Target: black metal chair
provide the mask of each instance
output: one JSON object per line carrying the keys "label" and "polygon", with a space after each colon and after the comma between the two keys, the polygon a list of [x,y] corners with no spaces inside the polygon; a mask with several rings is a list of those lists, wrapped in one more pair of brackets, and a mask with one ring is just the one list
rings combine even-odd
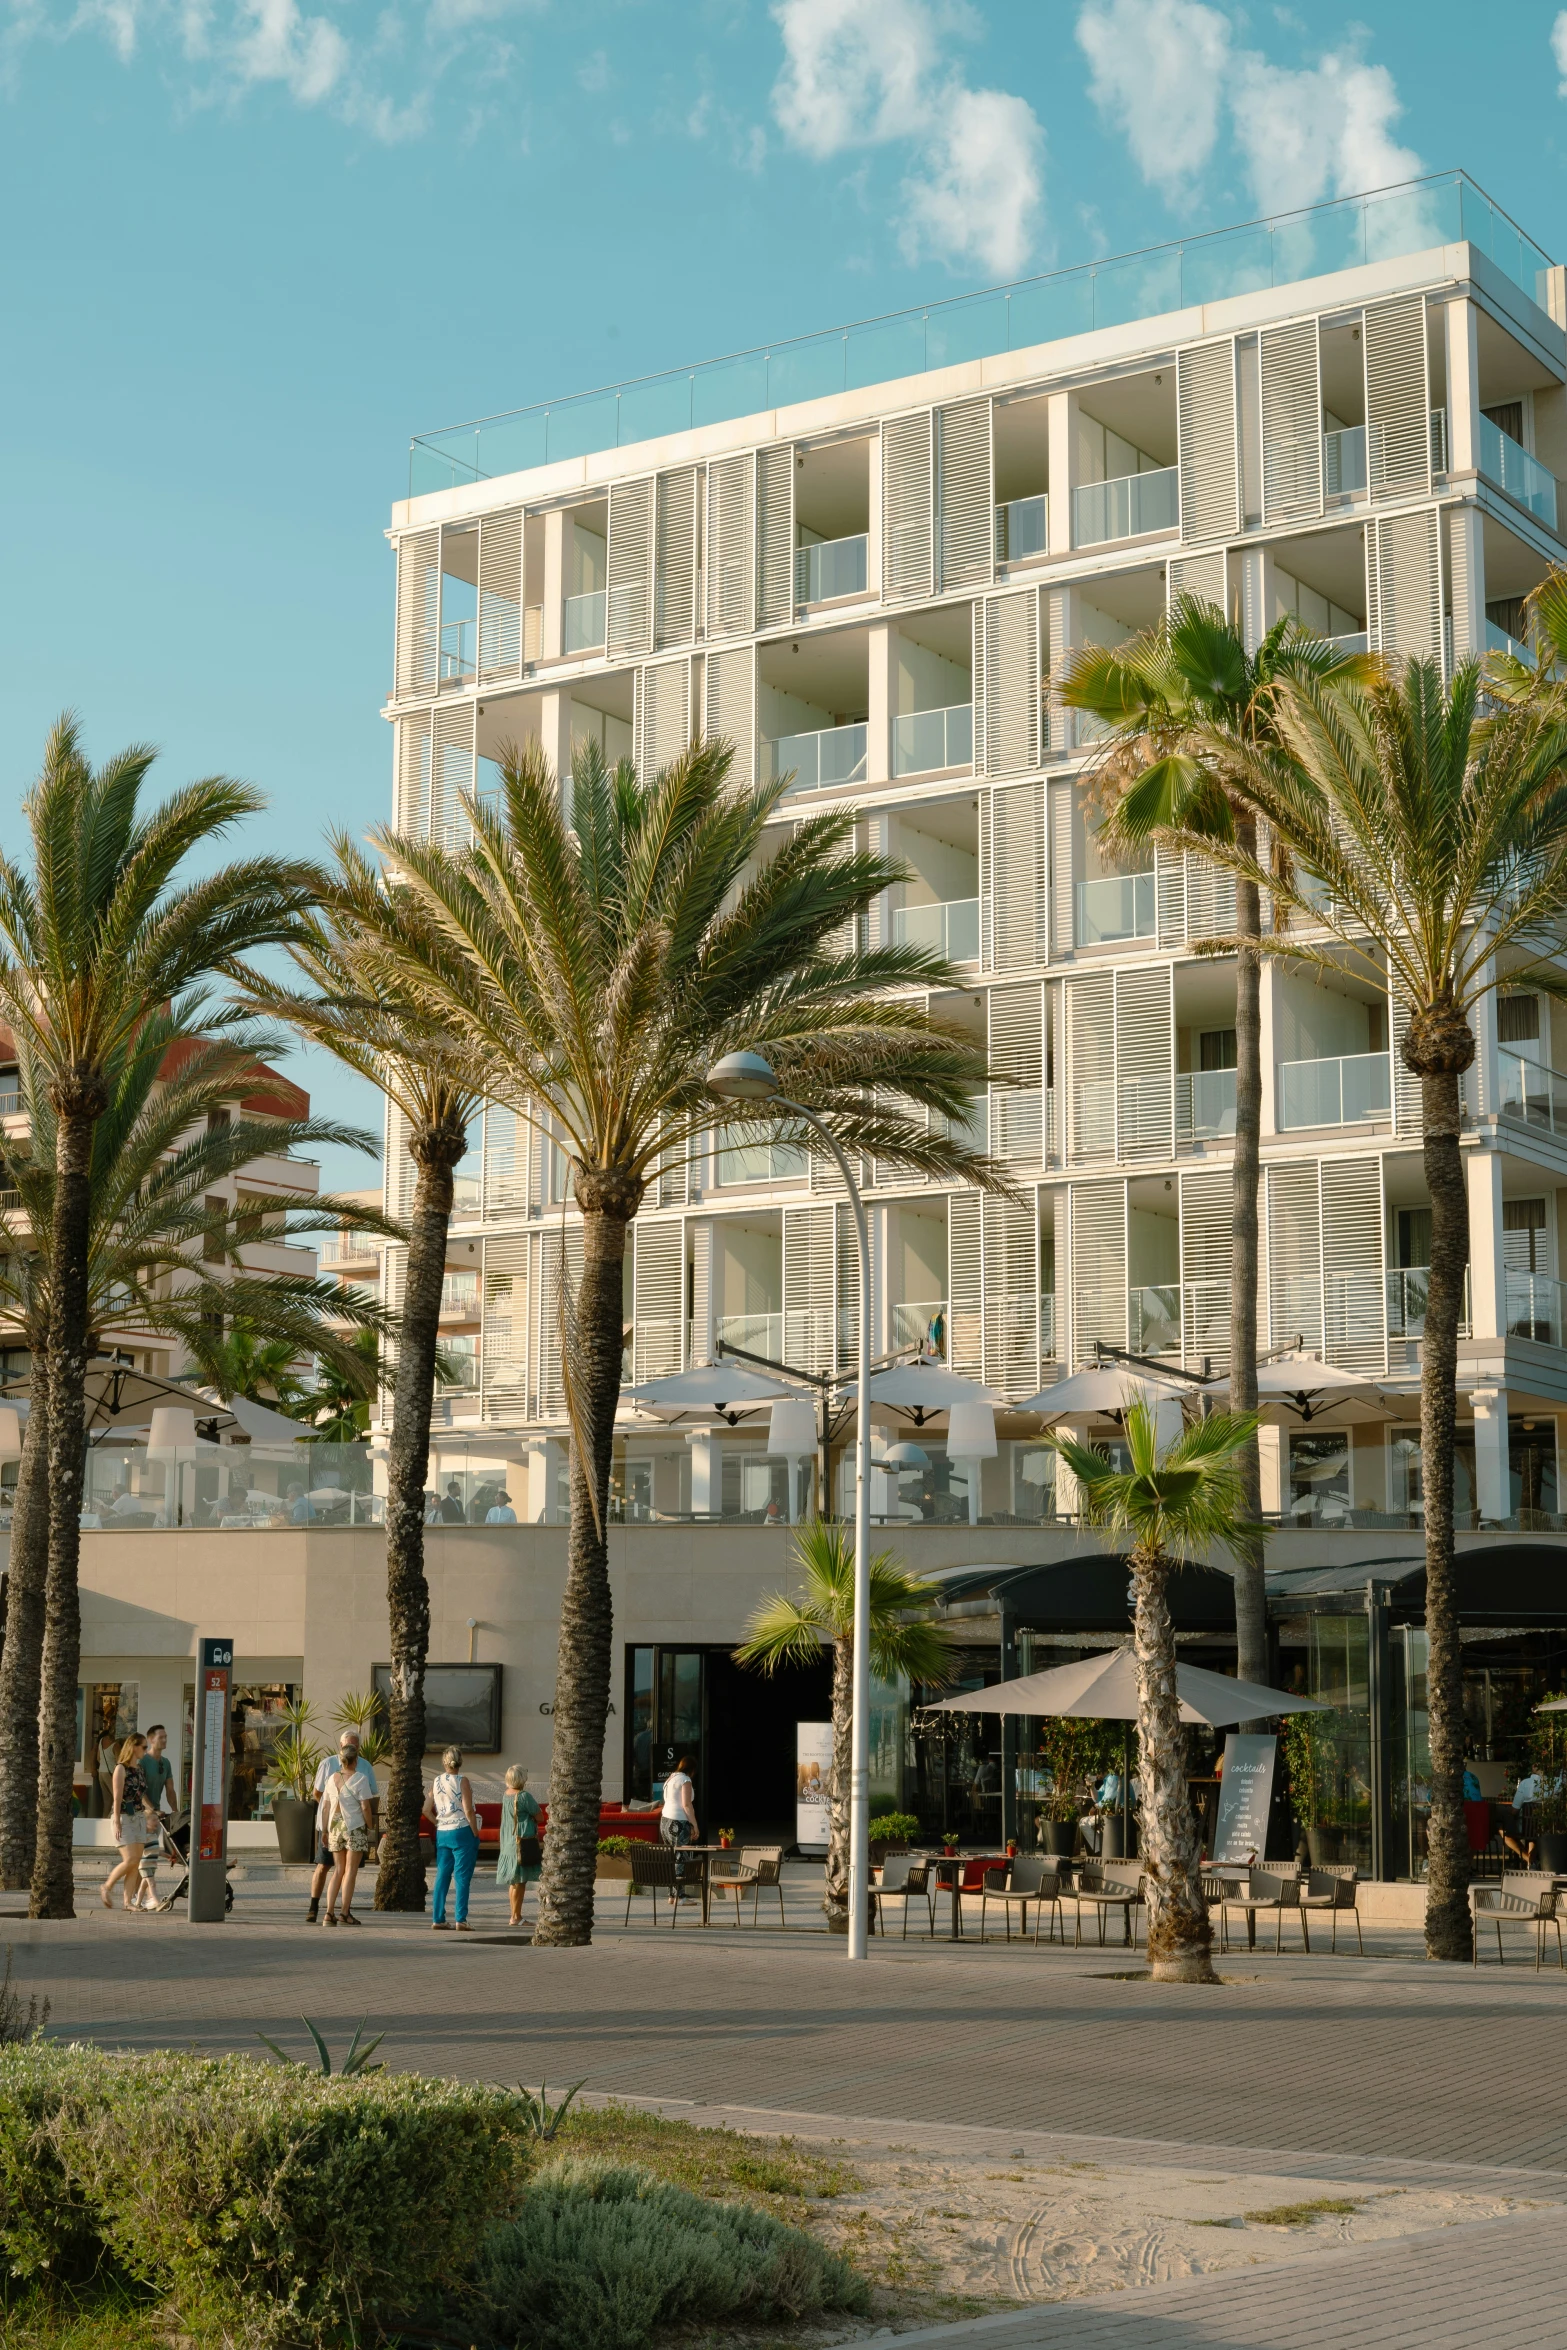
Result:
{"label": "black metal chair", "polygon": [[632,1900],[640,1890],[651,1894],[652,1922],[656,1929],[660,1893],[670,1894],[670,1922],[672,1929],[678,1921],[681,1905],[678,1895],[682,1884],[676,1873],[676,1854],[673,1848],[637,1842],[633,1844],[630,1854],[631,1871],[624,1924],[629,1924]]}

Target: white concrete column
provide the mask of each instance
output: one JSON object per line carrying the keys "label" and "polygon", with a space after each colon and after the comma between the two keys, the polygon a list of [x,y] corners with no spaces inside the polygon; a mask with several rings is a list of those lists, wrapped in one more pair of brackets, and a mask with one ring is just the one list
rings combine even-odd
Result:
{"label": "white concrete column", "polygon": [[717,1456],[715,1432],[708,1428],[690,1431],[687,1440],[691,1454],[691,1508],[693,1513],[711,1513],[717,1511],[721,1498],[721,1465]]}
{"label": "white concrete column", "polygon": [[868,785],[886,784],[891,778],[891,752],[892,724],[896,701],[897,627],[890,621],[874,621],[868,629],[868,666],[866,780]]}
{"label": "white concrete column", "polygon": [[552,1439],[528,1439],[526,1447],[527,1494],[527,1515],[529,1523],[546,1524],[551,1522],[557,1480],[566,1463],[567,1453],[565,1444]]}
{"label": "white concrete column", "polygon": [[1485,578],[1482,516],[1478,507],[1471,505],[1456,508],[1448,517],[1453,662],[1483,655],[1485,648]]}
{"label": "white concrete column", "polygon": [[552,770],[559,779],[569,779],[572,761],[571,718],[571,696],[564,690],[551,690],[539,696],[541,748]]}
{"label": "white concrete column", "polygon": [[544,576],[541,630],[541,659],[560,659],[563,649],[563,606],[566,594],[566,557],[570,524],[566,510],[556,509],[544,514]]}
{"label": "white concrete column", "polygon": [[1241,628],[1247,652],[1254,655],[1273,622],[1276,595],[1274,554],[1269,547],[1255,546],[1239,550]]}
{"label": "white concrete column", "polygon": [[1284,1430],[1274,1426],[1263,1426],[1258,1432],[1260,1479],[1260,1506],[1265,1515],[1281,1515],[1284,1507],[1284,1481],[1285,1467]]}
{"label": "white concrete column", "polygon": [[1507,1390],[1500,1387],[1476,1387],[1472,1392],[1475,1442],[1477,1505],[1482,1520],[1501,1521],[1511,1513]]}
{"label": "white concrete column", "polygon": [[890,1206],[884,1203],[869,1206],[867,1214],[871,1261],[871,1312],[870,1349],[873,1362],[889,1353],[892,1347],[889,1263]]}
{"label": "white concrete column", "polygon": [[867,592],[874,596],[880,595],[882,580],[883,512],[882,489],[882,454],[879,433],[873,433],[868,446]]}
{"label": "white concrete column", "polygon": [[1502,1252],[1502,1172],[1500,1154],[1484,1147],[1465,1153],[1470,1233],[1470,1333],[1477,1341],[1505,1337],[1505,1281]]}
{"label": "white concrete column", "polygon": [[1478,467],[1480,406],[1478,365],[1477,310],[1467,299],[1451,301],[1445,311],[1445,346],[1447,389],[1447,441],[1449,477],[1474,472]]}
{"label": "white concrete column", "polygon": [[1079,402],[1076,393],[1057,393],[1049,396],[1047,421],[1049,477],[1047,516],[1047,545],[1050,556],[1069,554],[1072,544],[1072,506],[1071,491],[1074,486]]}
{"label": "white concrete column", "polygon": [[1262,1093],[1260,1117],[1260,1135],[1266,1139],[1277,1133],[1278,1080],[1275,1037],[1275,1012],[1278,969],[1272,959],[1263,959],[1259,978],[1259,1054]]}

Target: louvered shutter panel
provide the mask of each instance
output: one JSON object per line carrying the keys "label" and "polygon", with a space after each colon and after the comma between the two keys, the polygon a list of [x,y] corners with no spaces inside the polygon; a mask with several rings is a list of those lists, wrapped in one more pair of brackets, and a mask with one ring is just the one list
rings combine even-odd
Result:
{"label": "louvered shutter panel", "polygon": [[1192,1368],[1208,1356],[1218,1371],[1228,1368],[1233,1255],[1234,1185],[1228,1170],[1182,1171],[1179,1177],[1180,1260],[1182,1290],[1183,1361]]}
{"label": "louvered shutter panel", "polygon": [[1043,703],[1042,750],[1058,754],[1074,748],[1076,713],[1066,708],[1053,681],[1066,665],[1067,657],[1077,643],[1080,624],[1074,609],[1074,590],[1060,588],[1043,591],[1042,662],[1046,686]]}
{"label": "louvered shutter panel", "polygon": [[988,397],[947,406],[935,414],[940,526],[940,586],[944,590],[987,584],[993,576],[995,528],[992,477],[991,403]]}
{"label": "louvered shutter panel", "polygon": [[1396,1133],[1417,1136],[1423,1133],[1423,1100],[1421,1079],[1408,1068],[1401,1047],[1409,1026],[1410,1006],[1408,997],[1395,981],[1389,996],[1393,1120]]}
{"label": "louvered shutter panel", "polygon": [[1275,1347],[1294,1346],[1298,1340],[1311,1352],[1320,1353],[1323,1342],[1321,1235],[1317,1163],[1308,1162],[1268,1167],[1265,1174],[1269,1286],[1270,1343]]}
{"label": "louvered shutter panel", "polygon": [[1108,971],[1071,978],[1065,983],[1068,1096],[1067,1154],[1073,1162],[1115,1155],[1115,1017],[1114,978]]}
{"label": "louvered shutter panel", "polygon": [[632,1373],[635,1382],[667,1376],[681,1369],[684,1361],[685,1277],[684,1227],[682,1221],[648,1222],[640,1218],[633,1225],[633,1322]]}
{"label": "louvered shutter panel", "polygon": [[976,604],[976,659],[974,673],[977,684],[976,740],[987,775],[1000,776],[1028,771],[1039,764],[1040,664],[1037,592],[1030,590],[986,597]]}
{"label": "louvered shutter panel", "polygon": [[749,452],[714,461],[708,468],[706,548],[707,635],[749,634],[754,626],[755,561],[754,540],[755,484],[755,456]]}
{"label": "louvered shutter panel", "polygon": [[1318,322],[1313,318],[1264,331],[1260,340],[1263,501],[1263,519],[1266,526],[1320,514],[1323,509],[1323,447]]}
{"label": "louvered shutter panel", "polygon": [[437,707],[433,715],[431,799],[429,837],[436,844],[455,851],[465,848],[471,839],[471,830],[462,802],[475,788],[475,703],[466,701],[450,707]]}
{"label": "louvered shutter panel", "polygon": [[1194,944],[1205,939],[1232,935],[1236,925],[1235,876],[1209,859],[1194,852],[1187,852],[1183,859],[1187,939]]}
{"label": "louvered shutter panel", "polygon": [[829,1203],[818,1206],[783,1209],[784,1360],[793,1367],[814,1372],[832,1372],[836,1367],[836,1209]]}
{"label": "louvered shutter panel", "polygon": [[395,1221],[406,1223],[411,1215],[418,1171],[408,1149],[409,1123],[404,1111],[388,1101],[386,1113],[386,1151],[383,1179],[384,1214]]}
{"label": "louvered shutter panel", "polygon": [[697,475],[689,468],[658,476],[655,499],[654,645],[657,651],[690,643],[696,633],[696,595]]}
{"label": "louvered shutter panel", "polygon": [[441,584],[439,529],[405,535],[398,544],[395,688],[398,698],[432,695],[437,691]]}
{"label": "louvered shutter panel", "polygon": [[948,1365],[957,1374],[978,1378],[983,1376],[983,1257],[981,1197],[974,1191],[949,1196],[948,1205]]}
{"label": "louvered shutter panel", "polygon": [[985,861],[992,968],[1001,973],[1032,969],[1049,960],[1048,810],[1045,784],[1036,781],[991,792],[988,854]]}
{"label": "louvered shutter panel", "polygon": [[483,1184],[484,1214],[488,1218],[525,1213],[528,1207],[528,1171],[531,1131],[509,1108],[490,1103],[485,1112],[483,1146]]}
{"label": "louvered shutter panel", "polygon": [[610,484],[607,556],[606,653],[611,660],[652,650],[652,577],[655,485],[651,477]]}
{"label": "louvered shutter panel", "polygon": [[846,1202],[836,1209],[836,1288],[835,1343],[837,1368],[852,1370],[857,1366],[860,1296],[859,1256],[853,1208]]}
{"label": "louvered shutter panel", "polygon": [[481,1374],[486,1418],[522,1419],[527,1413],[528,1369],[530,1235],[518,1233],[489,1237],[484,1241],[481,1312]]}
{"label": "louvered shutter panel", "polygon": [[1073,1184],[1069,1190],[1072,1279],[1073,1350],[1075,1361],[1093,1360],[1095,1341],[1122,1348],[1128,1346],[1128,1274],[1127,1195],[1124,1180],[1101,1183]]}
{"label": "louvered shutter panel", "polygon": [[[382,1302],[394,1321],[402,1312],[406,1291],[406,1249],[394,1244],[384,1251],[382,1273],[383,1289]],[[392,1413],[398,1352],[395,1336],[388,1336],[381,1346],[378,1415],[383,1422],[389,1421]]]}
{"label": "louvered shutter panel", "polygon": [[1115,1051],[1117,1103],[1117,1154],[1122,1160],[1167,1159],[1173,1155],[1173,966],[1164,965],[1120,970],[1115,974]]}
{"label": "louvered shutter panel", "polygon": [[691,1245],[691,1324],[688,1349],[690,1362],[695,1365],[713,1362],[716,1356],[715,1339],[714,1230],[711,1221],[703,1220],[688,1226]]}
{"label": "louvered shutter panel", "polygon": [[639,673],[637,697],[637,765],[640,776],[649,781],[684,753],[690,741],[690,705],[691,663],[689,657],[644,666]]}
{"label": "louvered shutter panel", "polygon": [[1324,1335],[1326,1359],[1342,1368],[1373,1374],[1386,1372],[1386,1297],[1382,1171],[1380,1157],[1324,1159],[1319,1167],[1323,1266]]}
{"label": "louvered shutter panel", "polygon": [[1225,339],[1180,350],[1177,359],[1178,468],[1181,539],[1189,544],[1234,536],[1239,528],[1238,448],[1233,340]]}
{"label": "louvered shutter panel", "polygon": [[792,617],[794,608],[794,488],[795,458],[793,444],[775,444],[757,452],[757,555],[756,626],[763,628],[786,625]]}
{"label": "louvered shutter panel", "polygon": [[1439,514],[1434,507],[1390,516],[1375,517],[1367,524],[1368,614],[1375,650],[1400,656],[1442,659],[1443,628]]}
{"label": "louvered shutter panel", "polygon": [[659,1157],[657,1177],[657,1205],[664,1207],[684,1205],[688,1200],[691,1171],[690,1158],[695,1145],[690,1142],[673,1144]]}
{"label": "louvered shutter panel", "polygon": [[1428,363],[1425,300],[1419,295],[1368,307],[1362,320],[1365,363],[1367,476],[1372,502],[1429,491],[1431,482]]}
{"label": "louvered shutter panel", "polygon": [[932,462],[932,416],[929,410],[883,422],[882,433],[882,591],[884,602],[929,596],[933,591]]}
{"label": "louvered shutter panel", "polygon": [[1227,612],[1226,555],[1222,548],[1170,560],[1167,566],[1166,586],[1167,608],[1172,608],[1180,595],[1192,596]]}
{"label": "louvered shutter panel", "polygon": [[733,757],[728,779],[739,790],[750,790],[755,780],[756,721],[755,716],[755,652],[748,646],[707,654],[705,664],[705,737],[710,741],[725,740],[733,744]]}
{"label": "louvered shutter panel", "polygon": [[986,1384],[1017,1400],[1036,1393],[1039,1383],[1039,1323],[1038,1207],[1036,1194],[1030,1189],[1022,1199],[1010,1201],[986,1195],[982,1204],[983,1275],[984,1296],[982,1377]]}
{"label": "louvered shutter panel", "polygon": [[395,829],[415,840],[428,838],[430,819],[431,763],[431,713],[419,712],[395,721]]}
{"label": "louvered shutter panel", "polygon": [[1071,954],[1074,944],[1073,840],[1074,786],[1070,781],[1062,780],[1048,784],[1050,836],[1050,921],[1052,961]]}
{"label": "louvered shutter panel", "polygon": [[481,520],[478,572],[478,683],[483,684],[519,677],[522,658],[521,622],[522,589],[523,517],[520,510],[486,517]]}
{"label": "louvered shutter panel", "polygon": [[1186,936],[1186,863],[1181,853],[1171,854],[1155,849],[1154,860],[1157,941],[1162,949],[1184,944]]}
{"label": "louvered shutter panel", "polygon": [[988,993],[990,1089],[990,1149],[1001,1160],[1038,1166],[1043,1159],[1043,997],[1040,983],[992,988]]}
{"label": "louvered shutter panel", "polygon": [[[534,1320],[538,1332],[536,1360],[538,1364],[537,1397],[539,1414],[544,1419],[561,1420],[566,1417],[565,1391],[562,1377],[560,1325],[562,1234],[558,1223],[541,1235],[539,1292]],[[582,1224],[574,1220],[565,1227],[564,1239],[566,1275],[574,1297],[580,1290],[583,1260]]]}

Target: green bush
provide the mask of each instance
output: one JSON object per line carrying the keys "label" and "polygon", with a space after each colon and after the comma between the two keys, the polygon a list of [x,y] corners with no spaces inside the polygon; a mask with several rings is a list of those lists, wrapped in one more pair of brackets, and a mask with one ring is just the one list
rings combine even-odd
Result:
{"label": "green bush", "polygon": [[473,2279],[483,2321],[503,2341],[526,2350],[641,2350],[657,2328],[681,2321],[767,2321],[837,2309],[864,2311],[868,2290],[847,2263],[804,2233],[753,2207],[712,2202],[658,2180],[641,2167],[567,2157],[538,2172],[513,2219],[493,2231],[477,2261]]}
{"label": "green bush", "polygon": [[871,1819],[868,1825],[868,1841],[874,1843],[905,1843],[919,1834],[919,1821],[916,1815],[894,1812]]}
{"label": "green bush", "polygon": [[628,1857],[632,1850],[633,1839],[622,1835],[612,1835],[599,1838],[597,1845],[598,1855],[621,1858]]}
{"label": "green bush", "polygon": [[530,2161],[524,2119],[512,2093],[401,2074],[330,2078],[235,2057],[210,2060],[174,2053],[118,2058],[90,2048],[40,2044],[0,2052],[0,2276],[125,2274],[168,2294],[188,2325],[222,2314],[238,2341],[342,2341],[455,2285],[469,2267],[488,2225],[513,2210]]}

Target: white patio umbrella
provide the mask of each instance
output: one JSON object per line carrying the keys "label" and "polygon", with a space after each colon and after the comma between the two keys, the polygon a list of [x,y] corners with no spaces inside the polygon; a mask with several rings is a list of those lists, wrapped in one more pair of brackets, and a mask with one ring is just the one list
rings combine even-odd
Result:
{"label": "white patio umbrella", "polygon": [[1084,1369],[1058,1380],[1016,1408],[1021,1411],[1039,1414],[1048,1419],[1090,1419],[1121,1416],[1130,1403],[1140,1398],[1159,1404],[1179,1400],[1184,1394],[1211,1393],[1211,1388],[1199,1388],[1184,1380],[1161,1380],[1157,1373],[1128,1365],[1108,1365]]}
{"label": "white patio umbrella", "polygon": [[623,1398],[671,1420],[694,1414],[719,1414],[733,1423],[739,1412],[801,1394],[803,1390],[737,1362],[723,1361],[623,1388]]}
{"label": "white patio umbrella", "polygon": [[[1066,1716],[1129,1721],[1138,1718],[1135,1652],[1129,1644],[1079,1661],[938,1701],[930,1710],[1038,1716]],[[1182,1721],[1216,1727],[1288,1713],[1329,1710],[1319,1702],[1178,1662],[1177,1677]]]}
{"label": "white patio umbrella", "polygon": [[[995,1404],[994,1393],[981,1383],[952,1372],[939,1363],[924,1358],[871,1373],[868,1390],[871,1402],[912,1413],[920,1426],[927,1415],[967,1405]],[[848,1381],[839,1392],[844,1400],[854,1398],[858,1382]]]}
{"label": "white patio umbrella", "polygon": [[[1303,1427],[1330,1413],[1339,1425],[1393,1418],[1397,1414],[1385,1401],[1374,1378],[1327,1363],[1309,1351],[1298,1350],[1258,1364],[1257,1372],[1258,1409],[1264,1424],[1292,1428]],[[1208,1392],[1228,1401],[1227,1380]]]}

